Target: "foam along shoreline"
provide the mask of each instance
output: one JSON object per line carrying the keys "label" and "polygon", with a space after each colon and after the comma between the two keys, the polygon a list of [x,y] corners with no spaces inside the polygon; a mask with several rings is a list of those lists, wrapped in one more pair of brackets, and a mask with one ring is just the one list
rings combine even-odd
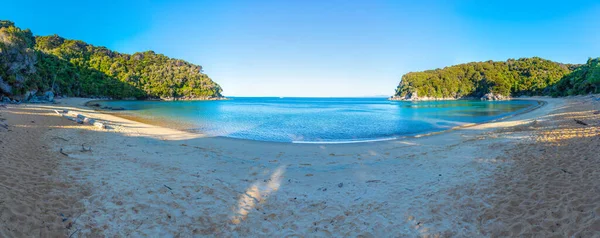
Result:
{"label": "foam along shoreline", "polygon": [[329,141],[292,141],[289,143],[300,144],[344,144],[361,143],[376,142],[385,141],[396,140],[399,138],[397,137],[388,137],[386,138],[367,139],[355,140],[349,140]]}
{"label": "foam along shoreline", "polygon": [[[60,155],[59,148],[70,156],[61,158],[55,173],[61,181],[84,188],[78,201],[85,210],[80,212],[64,212],[65,217],[75,218],[70,232],[77,230],[80,236],[172,236],[176,235],[191,236],[211,235],[218,236],[386,236],[390,234],[401,234],[407,236],[437,235],[448,236],[482,236],[476,222],[460,222],[454,218],[476,213],[468,201],[474,197],[467,192],[459,199],[451,195],[458,188],[478,188],[486,184],[478,182],[490,177],[500,167],[510,166],[502,158],[511,150],[528,138],[528,132],[500,133],[496,131],[530,125],[534,120],[544,121],[553,110],[563,107],[565,99],[535,98],[547,102],[546,106],[501,121],[481,124],[432,136],[365,143],[341,144],[303,144],[264,142],[216,137],[209,137],[140,123],[89,109],[84,106],[86,99],[62,99],[58,105],[23,105],[18,107],[31,113],[48,111],[37,120],[59,116],[51,110],[73,110],[92,118],[108,122],[110,128],[104,129],[72,123],[65,126],[56,125],[40,139],[50,149],[47,153]],[[91,147],[92,151],[82,151],[81,144]]]}

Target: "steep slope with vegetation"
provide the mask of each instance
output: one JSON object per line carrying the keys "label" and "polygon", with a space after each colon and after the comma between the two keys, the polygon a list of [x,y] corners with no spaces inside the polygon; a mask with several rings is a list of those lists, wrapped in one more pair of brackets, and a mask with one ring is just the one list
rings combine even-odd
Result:
{"label": "steep slope with vegetation", "polygon": [[22,30],[9,21],[0,21],[0,95],[5,95],[22,100],[35,93],[40,94],[45,91],[50,91],[55,94],[67,96],[127,98],[167,98],[204,99],[221,97],[221,87],[202,72],[202,67],[178,59],[174,59],[149,51],[130,55],[112,51],[104,47],[93,46],[82,41],[65,39],[57,35],[36,37],[28,30]]}
{"label": "steep slope with vegetation", "polygon": [[562,79],[553,86],[552,96],[563,96],[583,94],[594,93],[600,93],[600,58],[593,59],[589,58],[587,63],[577,68],[571,73],[562,78]]}
{"label": "steep slope with vegetation", "polygon": [[564,64],[535,57],[531,58],[512,59],[502,62],[489,61],[485,62],[474,62],[452,66],[441,69],[407,73],[403,76],[393,99],[410,100],[444,98],[444,99],[479,98],[490,93],[503,96],[540,95],[562,96],[592,93],[600,93],[600,59],[589,59],[587,63],[583,65]]}
{"label": "steep slope with vegetation", "polygon": [[35,38],[29,30],[23,30],[16,28],[12,22],[0,20],[0,93],[6,94],[19,93],[23,93],[23,88],[27,88],[26,82],[33,78],[36,72],[35,64],[37,61],[36,53],[34,49],[35,43]]}

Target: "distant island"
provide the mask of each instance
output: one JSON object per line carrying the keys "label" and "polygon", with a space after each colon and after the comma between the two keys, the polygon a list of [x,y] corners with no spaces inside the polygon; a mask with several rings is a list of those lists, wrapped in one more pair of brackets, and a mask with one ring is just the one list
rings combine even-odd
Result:
{"label": "distant island", "polygon": [[124,54],[101,47],[91,45],[79,40],[68,40],[57,35],[45,36],[34,36],[29,29],[23,30],[10,21],[0,20],[0,98],[4,101],[51,101],[55,95],[85,97],[104,97],[118,99],[155,99],[174,100],[221,99],[222,88],[202,72],[202,67],[179,59],[175,59],[150,51],[132,54]]}
{"label": "distant island", "polygon": [[564,64],[555,62],[537,57],[532,58],[510,59],[506,61],[497,61],[475,62],[451,66],[441,69],[429,70],[421,72],[411,72],[403,75],[394,95],[390,100],[442,100],[465,99],[500,100],[521,96],[545,95],[554,97],[595,93],[600,93],[600,58],[590,59],[584,64]]}

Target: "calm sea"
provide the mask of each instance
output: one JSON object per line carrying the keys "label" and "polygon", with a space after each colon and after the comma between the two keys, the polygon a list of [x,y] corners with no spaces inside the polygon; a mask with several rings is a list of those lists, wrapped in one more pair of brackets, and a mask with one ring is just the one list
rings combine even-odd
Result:
{"label": "calm sea", "polygon": [[123,107],[127,110],[114,112],[126,117],[152,124],[170,127],[176,129],[218,136],[265,141],[306,143],[315,142],[337,143],[391,139],[403,136],[421,134],[444,130],[468,123],[477,123],[489,121],[522,111],[537,104],[535,101],[500,101],[496,102],[478,101],[449,101],[409,102],[389,101],[385,98],[254,98],[235,97],[224,101],[100,101],[101,106]]}

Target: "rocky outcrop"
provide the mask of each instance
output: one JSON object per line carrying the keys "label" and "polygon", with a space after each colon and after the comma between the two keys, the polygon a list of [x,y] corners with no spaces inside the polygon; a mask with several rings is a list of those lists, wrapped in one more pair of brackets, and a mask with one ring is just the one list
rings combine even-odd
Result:
{"label": "rocky outcrop", "polygon": [[418,100],[419,96],[418,98],[418,92],[416,91],[409,93],[405,96],[405,100]]}
{"label": "rocky outcrop", "polygon": [[391,100],[402,101],[417,101],[421,99],[418,97],[418,93],[416,91],[414,92],[410,92],[408,93],[404,96],[393,96],[389,99]]}
{"label": "rocky outcrop", "polygon": [[23,100],[28,101],[35,97],[35,96],[37,92],[37,90],[30,90],[32,91],[27,91],[23,96]]}
{"label": "rocky outcrop", "polygon": [[475,100],[479,99],[483,101],[491,101],[510,100],[512,97],[502,95],[500,94],[488,93],[479,98],[473,97],[431,97],[426,96],[424,97],[419,97],[415,91],[414,93],[409,93],[404,96],[393,96],[389,98],[389,100],[400,101],[431,101],[454,100]]}
{"label": "rocky outcrop", "polygon": [[413,93],[409,93],[404,96],[393,96],[389,98],[389,100],[398,101],[435,101],[454,100],[472,100],[476,98],[470,97],[431,97],[427,96],[423,97],[419,97],[417,92],[411,92]]}
{"label": "rocky outcrop", "polygon": [[0,94],[11,96],[14,92],[24,88],[25,87],[25,83],[32,75],[36,73],[36,69],[35,65],[37,61],[37,57],[33,47],[35,43],[35,39],[30,30],[22,30],[14,27],[13,22],[1,21],[0,26]]}
{"label": "rocky outcrop", "polygon": [[44,95],[45,99],[46,99],[50,102],[54,102],[54,93],[52,91],[48,91],[44,93]]}
{"label": "rocky outcrop", "polygon": [[3,79],[1,75],[0,77],[0,92],[4,92],[8,94],[9,93],[12,91],[12,87],[6,82]]}
{"label": "rocky outcrop", "polygon": [[480,98],[480,100],[485,101],[493,101],[508,100],[511,98],[503,95],[491,93],[488,93],[486,94]]}
{"label": "rocky outcrop", "polygon": [[27,91],[24,95],[20,96],[13,96],[13,99],[24,102],[35,103],[50,103],[54,102],[54,97],[55,99],[54,93],[51,91],[47,91],[42,94],[39,94],[37,90],[30,90],[32,91]]}

